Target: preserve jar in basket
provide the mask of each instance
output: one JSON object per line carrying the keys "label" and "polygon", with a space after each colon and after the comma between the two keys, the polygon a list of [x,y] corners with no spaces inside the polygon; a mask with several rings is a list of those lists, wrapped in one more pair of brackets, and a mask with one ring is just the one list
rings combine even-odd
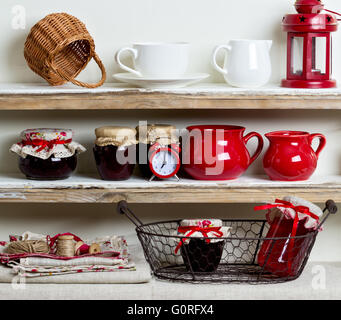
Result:
{"label": "preserve jar in basket", "polygon": [[257,257],[258,264],[271,273],[280,276],[296,276],[299,272],[306,255],[306,251],[309,249],[310,243],[313,239],[308,236],[318,230],[319,222],[320,217],[323,215],[323,211],[317,206],[310,202],[290,195],[282,200],[276,198],[276,203],[255,207],[256,210],[269,210],[266,216],[269,224],[270,228],[266,236],[267,239],[263,242]]}
{"label": "preserve jar in basket", "polygon": [[[221,237],[229,237],[230,227],[223,227],[221,219],[189,219],[187,220],[182,220],[178,229],[178,234],[180,235],[184,234],[186,238],[179,242],[174,252],[177,253],[179,249],[180,249],[187,271],[202,272],[211,272],[216,271],[220,262],[222,256],[224,245],[224,240],[221,240]],[[207,237],[216,238],[211,240],[203,240],[201,239],[203,235]]]}
{"label": "preserve jar in basket", "polygon": [[[156,277],[160,279],[182,282],[207,283],[278,283],[293,280],[299,277],[305,267],[319,231],[329,215],[338,211],[334,201],[328,200],[324,209],[325,217],[321,220],[322,211],[312,204],[302,199],[292,197],[275,204],[277,209],[280,205],[288,206],[295,212],[294,219],[286,217],[289,223],[281,224],[274,220],[229,219],[217,220],[208,219],[192,220],[179,220],[149,223],[145,224],[129,209],[128,204],[124,201],[119,202],[117,210],[121,214],[125,214],[136,226],[137,235],[143,249],[145,257]],[[303,223],[303,227],[296,225],[297,221]],[[274,231],[274,227],[279,227],[280,231]],[[255,208],[264,210],[264,206]],[[298,227],[297,232],[293,225]]]}
{"label": "preserve jar in basket", "polygon": [[[101,86],[104,82],[106,78],[106,72],[102,62],[96,53],[94,41],[83,23],[75,17],[66,13],[55,13],[47,16],[33,26],[25,42],[24,55],[28,65],[33,71],[42,77],[49,83],[54,86],[61,85],[68,82],[71,82],[76,85],[88,88],[95,88]],[[79,74],[88,64],[92,57],[102,71],[102,78],[98,83],[92,84],[79,81],[75,79]]]}
{"label": "preserve jar in basket", "polygon": [[76,168],[77,164],[77,155],[87,150],[81,145],[73,140],[73,131],[69,129],[37,128],[39,129],[28,129],[23,131],[20,136],[21,141],[13,145],[9,150],[19,155],[19,166],[20,170],[28,179],[41,180],[59,180],[68,178]]}

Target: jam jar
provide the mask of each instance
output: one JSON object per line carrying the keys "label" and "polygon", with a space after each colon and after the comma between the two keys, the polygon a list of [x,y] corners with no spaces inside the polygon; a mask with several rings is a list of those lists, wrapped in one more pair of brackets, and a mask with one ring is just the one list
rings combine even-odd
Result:
{"label": "jam jar", "polygon": [[143,177],[149,179],[153,176],[152,172],[149,165],[150,153],[151,147],[158,143],[162,147],[166,147],[170,146],[175,145],[179,146],[179,139],[176,134],[176,130],[175,126],[164,124],[152,124],[150,125],[141,125],[136,128],[138,137],[138,143],[137,158],[138,166]]}
{"label": "jam jar", "polygon": [[77,165],[77,154],[86,151],[84,147],[78,143],[73,141],[73,131],[70,129],[39,128],[37,129],[28,129],[23,131],[20,136],[21,141],[11,147],[11,151],[19,155],[19,169],[28,179],[41,180],[59,180],[68,178],[75,170]]}
{"label": "jam jar", "polygon": [[225,240],[220,238],[225,238],[229,236],[231,228],[223,225],[221,220],[217,219],[194,219],[190,220],[182,220],[178,229],[178,235],[187,237],[180,239],[174,252],[177,253],[179,249],[187,271],[200,272],[212,272],[216,271],[220,263],[222,256],[225,243]]}
{"label": "jam jar", "polygon": [[97,168],[99,174],[103,180],[113,180],[111,181],[125,180],[129,179],[133,173],[136,162],[136,131],[134,128],[114,126],[99,127],[95,130],[96,138],[95,145],[93,150]]}
{"label": "jam jar", "polygon": [[[308,201],[295,197],[284,197],[284,205],[278,202],[278,207],[273,208],[268,212],[267,217],[270,227],[266,236],[267,239],[263,241],[257,257],[257,262],[267,272],[279,277],[294,277],[298,275],[305,258],[310,247],[315,238],[314,234],[318,225],[318,219],[323,213],[320,208]],[[309,215],[304,213],[308,208]],[[299,216],[295,222],[295,214]]]}

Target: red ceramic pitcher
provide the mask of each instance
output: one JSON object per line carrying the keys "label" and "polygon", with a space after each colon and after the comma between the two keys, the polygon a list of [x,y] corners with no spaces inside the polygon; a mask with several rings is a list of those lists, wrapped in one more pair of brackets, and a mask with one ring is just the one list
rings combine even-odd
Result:
{"label": "red ceramic pitcher", "polygon": [[[326,138],[320,133],[310,134],[308,132],[296,131],[277,131],[275,132],[267,133],[265,136],[269,139],[270,145],[263,159],[263,163],[265,171],[271,180],[286,181],[300,181],[309,179],[316,169],[318,158],[320,153],[326,145]],[[314,138],[320,138],[320,144],[315,152],[311,146],[311,145]]]}
{"label": "red ceramic pitcher", "polygon": [[[252,132],[244,136],[245,128],[240,126],[210,125],[199,125],[187,127],[188,135],[183,146],[183,156],[182,158],[184,170],[193,178],[199,180],[230,180],[235,179],[242,175],[253,162],[254,162],[261,152],[263,147],[263,140],[260,134]],[[246,146],[247,142],[253,137],[258,138],[258,146],[253,156],[251,158]]]}

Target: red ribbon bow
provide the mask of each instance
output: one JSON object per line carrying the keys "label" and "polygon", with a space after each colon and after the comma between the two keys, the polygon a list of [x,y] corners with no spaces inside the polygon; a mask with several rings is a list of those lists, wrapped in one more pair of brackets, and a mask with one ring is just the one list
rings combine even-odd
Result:
{"label": "red ribbon bow", "polygon": [[318,221],[319,217],[313,213],[311,213],[309,208],[304,206],[295,206],[290,202],[278,199],[276,199],[274,204],[268,204],[254,207],[254,210],[258,211],[259,210],[263,210],[275,208],[290,208],[294,210],[295,211],[295,215],[290,239],[288,246],[288,263],[289,273],[291,270],[292,266],[292,262],[291,255],[295,240],[294,237],[296,236],[298,225],[299,220],[298,213],[301,213],[309,216]]}
{"label": "red ribbon bow", "polygon": [[64,140],[55,139],[49,141],[41,139],[35,139],[31,140],[23,140],[22,143],[24,146],[29,145],[31,145],[35,147],[39,147],[36,152],[40,152],[46,148],[48,148],[50,151],[54,146],[55,145],[60,145],[67,144],[72,142],[72,139]]}
{"label": "red ribbon bow", "polygon": [[290,202],[278,199],[276,199],[275,202],[275,204],[268,204],[254,207],[254,210],[259,211],[257,210],[262,210],[274,208],[281,208],[279,207],[285,208],[289,208],[293,209],[296,213],[296,216],[298,212],[299,213],[305,214],[311,217],[316,220],[319,220],[319,217],[316,215],[312,213],[311,213],[309,208],[304,206],[295,206]]}
{"label": "red ribbon bow", "polygon": [[[203,228],[196,226],[181,226],[178,228],[178,232],[181,233],[185,234],[185,233],[189,232],[186,236],[186,238],[182,238],[179,242],[175,250],[176,254],[183,244],[188,238],[189,237],[196,232],[201,232],[205,238],[208,238],[208,233],[213,232],[214,236],[219,237],[219,238],[223,236],[223,232],[220,231],[221,227],[209,227]],[[206,239],[206,243],[210,243],[210,239]]]}

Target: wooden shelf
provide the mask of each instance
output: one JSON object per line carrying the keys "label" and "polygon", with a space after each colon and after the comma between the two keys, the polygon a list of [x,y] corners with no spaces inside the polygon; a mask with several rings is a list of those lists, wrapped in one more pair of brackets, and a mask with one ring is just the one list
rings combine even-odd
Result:
{"label": "wooden shelf", "polygon": [[133,203],[249,203],[270,202],[277,198],[281,198],[289,194],[296,195],[314,202],[323,202],[330,198],[341,203],[341,176],[313,177],[310,181],[302,182],[273,182],[262,176],[252,177],[245,177],[232,181],[199,181],[183,179],[179,182],[175,181],[156,181],[150,182],[138,177],[134,177],[126,181],[113,182],[100,180],[97,175],[76,175],[66,180],[58,181],[35,181],[24,179],[22,175],[16,174],[0,174],[0,202],[66,203],[113,203],[123,200]]}
{"label": "wooden shelf", "polygon": [[88,89],[67,85],[59,87],[52,87],[46,84],[0,84],[0,110],[94,110],[153,109],[274,109],[341,109],[341,89],[324,89],[320,90],[302,89],[287,89],[276,86],[270,86],[259,89],[249,89],[233,88],[223,84],[205,84],[179,89],[162,89],[158,90],[129,88],[125,87],[121,84],[106,84],[100,88],[94,89]]}
{"label": "wooden shelf", "polygon": [[[128,88],[121,84],[108,84],[96,89],[88,89],[67,85],[59,87],[52,87],[46,84],[20,84],[0,84],[0,110],[79,110],[170,109],[310,109],[341,109],[341,89],[311,90],[285,89],[278,86],[270,86],[259,89],[230,88],[225,84],[205,84],[179,89],[164,89],[156,90]],[[150,183],[136,177],[125,182],[104,182],[93,176],[79,175],[64,181],[51,182],[31,181],[24,179],[19,175],[0,175],[0,202],[50,202],[83,203],[113,203],[124,199],[129,202],[142,203],[249,203],[264,201],[272,201],[277,197],[282,197],[288,194],[294,194],[315,202],[324,202],[328,197],[341,202],[341,176],[319,178],[315,177],[311,181],[290,183],[272,182],[263,177],[243,177],[235,181],[219,182],[210,182],[187,180],[176,182],[167,181]]]}

